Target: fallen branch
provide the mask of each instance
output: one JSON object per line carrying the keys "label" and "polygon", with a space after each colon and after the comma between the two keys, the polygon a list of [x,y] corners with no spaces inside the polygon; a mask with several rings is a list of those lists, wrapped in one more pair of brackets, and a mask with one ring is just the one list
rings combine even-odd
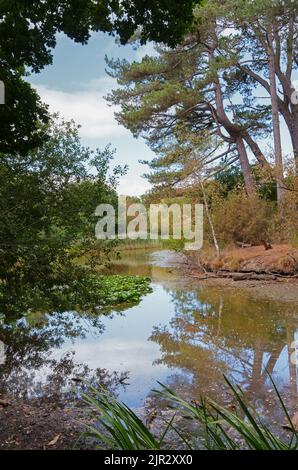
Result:
{"label": "fallen branch", "polygon": [[272,249],[272,245],[268,242],[264,241],[266,240],[261,240],[261,241],[264,246],[266,251]]}
{"label": "fallen branch", "polygon": [[242,248],[248,248],[252,247],[252,244],[248,244],[240,241],[236,241],[236,244]]}
{"label": "fallen branch", "polygon": [[202,280],[210,279],[213,278],[218,279],[222,278],[227,279],[233,279],[234,281],[249,280],[267,281],[274,280],[278,280],[279,278],[288,279],[298,279],[298,274],[290,275],[284,275],[270,272],[266,273],[261,273],[253,271],[249,272],[233,272],[227,271],[209,272],[205,271],[205,273],[199,274],[189,274],[190,277]]}

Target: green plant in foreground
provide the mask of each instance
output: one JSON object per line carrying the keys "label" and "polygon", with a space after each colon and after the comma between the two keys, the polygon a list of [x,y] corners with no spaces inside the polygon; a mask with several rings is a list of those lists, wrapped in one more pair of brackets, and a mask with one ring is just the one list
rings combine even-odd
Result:
{"label": "green plant in foreground", "polygon": [[91,388],[92,395],[84,395],[85,402],[92,406],[97,425],[89,428],[88,436],[93,438],[100,447],[104,445],[111,449],[128,450],[139,450],[144,449],[157,450],[162,448],[169,431],[174,431],[188,449],[197,450],[203,448],[217,450],[238,450],[242,449],[259,450],[298,450],[298,433],[290,417],[283,400],[271,377],[270,378],[282,409],[288,422],[287,428],[291,431],[291,436],[284,440],[271,432],[250,405],[246,403],[244,395],[241,389],[231,384],[229,380],[225,377],[226,382],[233,395],[241,413],[234,412],[209,399],[203,399],[198,403],[189,402],[180,397],[177,393],[161,384],[162,389],[154,392],[171,403],[170,407],[182,411],[185,418],[194,420],[204,431],[204,438],[198,444],[197,439],[198,432],[193,432],[193,438],[186,439],[174,424],[176,413],[167,424],[161,436],[158,440],[132,410],[126,405],[118,401],[102,389]]}
{"label": "green plant in foreground", "polygon": [[171,425],[171,421],[167,426],[162,436],[158,440],[130,408],[126,405],[118,401],[113,397],[103,388],[99,390],[90,386],[91,395],[84,394],[83,398],[86,403],[92,406],[97,425],[89,427],[89,432],[84,435],[90,437],[96,441],[99,446],[105,446],[110,449],[131,450],[143,450],[147,449],[154,450],[162,449],[162,444],[169,428]]}

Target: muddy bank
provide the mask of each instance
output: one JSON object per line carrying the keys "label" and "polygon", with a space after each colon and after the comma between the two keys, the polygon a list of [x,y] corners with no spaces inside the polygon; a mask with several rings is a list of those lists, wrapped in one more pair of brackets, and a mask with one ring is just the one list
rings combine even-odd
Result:
{"label": "muddy bank", "polygon": [[218,287],[216,288],[224,287],[225,289],[238,290],[250,290],[254,297],[258,297],[274,301],[289,302],[298,302],[298,279],[279,279],[267,281],[261,280],[256,281],[254,280],[243,280],[240,282],[236,282],[231,278],[214,277],[212,278],[201,277],[197,275],[188,274],[191,284],[195,286],[199,284],[210,287]]}
{"label": "muddy bank", "polygon": [[[237,248],[224,251],[218,259],[213,252],[189,253],[180,258],[180,268],[193,286],[200,284],[206,286],[223,287],[226,289],[248,289],[252,291],[254,296],[265,298],[269,300],[287,302],[298,302],[298,250],[286,245],[273,245],[271,250],[265,251],[264,246],[260,246],[245,248]],[[187,257],[188,262],[184,261]]]}
{"label": "muddy bank", "polygon": [[86,409],[70,406],[58,406],[53,403],[30,403],[14,398],[8,401],[5,406],[0,405],[0,427],[1,431],[0,450],[28,450],[33,449],[38,450],[77,449],[83,449],[92,447],[91,443],[87,444],[81,437],[86,430],[90,420]]}
{"label": "muddy bank", "polygon": [[[246,289],[251,290],[254,296],[259,296],[269,300],[287,302],[298,302],[298,277],[298,273],[292,274],[271,274],[271,270],[266,272],[265,264],[261,262],[265,259],[268,264],[270,260],[279,260],[282,253],[283,258],[287,253],[294,254],[298,259],[298,249],[294,250],[285,245],[283,246],[274,246],[270,253],[264,251],[264,247],[253,247],[248,249],[232,250],[224,254],[224,258],[228,258],[231,256],[241,258],[245,257],[247,262],[253,263],[253,258],[257,261],[260,271],[255,272],[255,276],[251,275],[247,272],[221,271],[215,269],[214,272],[207,271],[205,266],[202,266],[202,255],[198,258],[197,253],[191,252],[177,252],[169,250],[164,250],[155,254],[152,259],[152,263],[167,268],[170,273],[173,268],[178,276],[180,276],[181,286],[187,285],[188,289],[199,285],[229,289]],[[237,283],[235,280],[237,276]]]}
{"label": "muddy bank", "polygon": [[244,248],[237,248],[225,250],[218,257],[212,252],[205,252],[204,250],[199,254],[198,261],[198,267],[206,271],[215,272],[224,271],[228,272],[251,273],[260,274],[293,276],[298,275],[298,249],[285,245],[272,245],[271,249],[265,250],[264,246],[256,246]]}

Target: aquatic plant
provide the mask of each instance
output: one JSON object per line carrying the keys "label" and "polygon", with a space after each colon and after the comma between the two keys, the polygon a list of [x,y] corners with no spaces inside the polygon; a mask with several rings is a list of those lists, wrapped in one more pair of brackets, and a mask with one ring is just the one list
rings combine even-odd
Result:
{"label": "aquatic plant", "polygon": [[17,297],[12,300],[12,294],[8,292],[4,292],[0,283],[0,314],[7,311],[7,305],[10,300],[9,319],[16,318],[29,312],[38,312],[65,311],[74,310],[81,313],[88,313],[93,314],[106,313],[110,310],[118,310],[129,305],[133,305],[139,303],[142,297],[151,292],[151,279],[144,276],[112,275],[101,275],[79,267],[76,274],[73,279],[69,279],[67,276],[54,286],[47,286],[45,280],[45,285],[43,291],[37,287],[31,289],[27,288],[26,296],[19,299]]}
{"label": "aquatic plant", "polygon": [[78,291],[81,298],[88,304],[95,305],[99,307],[117,306],[122,304],[131,303],[138,303],[143,295],[151,292],[150,282],[151,282],[150,278],[143,276],[115,275],[108,275],[88,274],[80,283]]}

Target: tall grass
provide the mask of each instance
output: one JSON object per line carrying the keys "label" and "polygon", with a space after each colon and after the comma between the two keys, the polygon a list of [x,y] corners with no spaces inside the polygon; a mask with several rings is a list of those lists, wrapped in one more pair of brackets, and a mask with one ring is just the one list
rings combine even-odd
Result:
{"label": "tall grass", "polygon": [[121,241],[118,242],[116,250],[120,252],[123,251],[141,250],[144,249],[159,249],[164,248],[164,243],[160,240],[151,240],[148,236],[148,239],[142,239],[132,240],[128,239]]}
{"label": "tall grass", "polygon": [[186,438],[178,428],[175,419],[178,413],[175,413],[170,421],[166,423],[161,437],[157,438],[129,407],[115,399],[103,389],[91,388],[91,393],[84,395],[84,399],[93,409],[93,416],[98,424],[90,427],[88,435],[94,438],[100,448],[104,446],[110,449],[127,450],[137,450],[144,449],[157,450],[162,449],[169,431],[175,432],[183,445],[192,450],[204,449],[221,450],[239,450],[243,449],[258,450],[298,450],[298,433],[292,421],[282,398],[274,382],[270,377],[281,408],[288,423],[287,427],[290,431],[289,437],[283,439],[273,433],[246,401],[244,394],[240,388],[235,386],[225,377],[227,384],[233,395],[237,405],[236,410],[232,411],[212,400],[202,398],[199,403],[186,401],[178,395],[175,391],[161,384],[161,390],[153,390],[159,397],[167,401],[169,407],[173,409],[185,418],[193,420],[204,433],[203,439],[198,442],[197,431],[193,431],[193,436]]}
{"label": "tall grass", "polygon": [[170,421],[161,437],[156,438],[131,409],[126,405],[118,401],[113,397],[103,388],[98,389],[90,387],[90,394],[83,394],[84,401],[93,408],[93,415],[96,422],[96,426],[89,426],[89,430],[85,435],[95,441],[99,447],[105,447],[109,449],[132,450],[158,450],[162,448],[163,441],[172,422]]}

